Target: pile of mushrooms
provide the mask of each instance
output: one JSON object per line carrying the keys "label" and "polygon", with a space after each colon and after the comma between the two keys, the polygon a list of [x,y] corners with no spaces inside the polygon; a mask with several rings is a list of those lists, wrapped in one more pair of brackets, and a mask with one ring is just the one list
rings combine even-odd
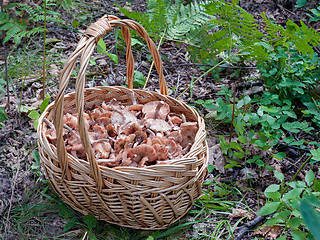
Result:
{"label": "pile of mushrooms", "polygon": [[[84,114],[86,120],[85,124],[88,130],[90,141],[98,164],[109,167],[125,166],[136,167],[143,167],[156,164],[163,164],[170,160],[179,159],[189,151],[194,141],[198,128],[197,122],[187,122],[184,114],[178,115],[170,112],[170,108],[168,104],[162,101],[154,101],[143,104],[138,104],[133,95],[133,105],[127,106],[121,105],[114,99],[108,103],[103,102],[100,106],[93,106],[93,110],[87,110]],[[86,153],[83,148],[78,132],[77,119],[77,113],[67,113],[64,117],[64,138],[67,152],[77,158],[87,159]],[[54,127],[51,122],[47,121],[49,128],[47,129],[46,136],[50,143],[56,145],[56,135]]]}

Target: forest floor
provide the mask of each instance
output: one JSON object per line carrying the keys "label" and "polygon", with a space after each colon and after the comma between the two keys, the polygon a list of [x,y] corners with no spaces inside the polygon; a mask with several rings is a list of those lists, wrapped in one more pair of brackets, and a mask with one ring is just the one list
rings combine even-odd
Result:
{"label": "forest floor", "polygon": [[[8,113],[9,120],[5,121],[5,126],[0,131],[0,235],[5,239],[82,239],[88,229],[82,219],[82,215],[71,210],[61,202],[45,180],[40,166],[37,151],[37,135],[32,121],[26,114],[30,108],[38,109],[42,101],[42,60],[41,37],[25,44],[25,48],[29,49],[27,55],[23,54],[23,49],[9,49],[9,53],[16,58],[9,57],[9,65],[24,61],[28,72],[22,89],[22,73],[13,72],[11,77],[10,92],[10,101]],[[256,214],[265,203],[264,189],[271,184],[279,182],[270,171],[261,172],[253,167],[245,168],[225,169],[226,160],[220,148],[218,135],[229,135],[230,127],[207,120],[207,128],[209,151],[209,164],[216,167],[207,177],[206,182],[214,180],[222,188],[221,201],[232,206],[231,212],[224,216],[232,225],[237,224],[234,230],[235,238],[240,227],[244,227],[245,221],[252,220],[262,223]],[[122,15],[114,5],[108,1],[101,0],[92,2],[75,9],[73,14],[87,16],[76,32],[52,22],[48,22],[47,38],[60,40],[47,45],[46,91],[51,95],[51,101],[55,99],[58,89],[58,77],[65,61],[76,47],[81,35],[86,26],[106,13],[118,16]],[[192,78],[196,79],[204,73],[198,66],[190,61],[185,45],[179,45],[174,42],[164,41],[159,50],[162,55],[166,57],[164,63],[164,71],[170,95],[175,98],[189,86]],[[86,87],[104,85],[117,86],[124,85],[124,78],[126,74],[125,54],[119,51],[119,64],[115,64],[104,55],[93,54],[94,64],[88,67]],[[217,99],[216,93],[220,91],[222,86],[233,89],[235,79],[231,75],[236,68],[220,68],[218,83],[209,73],[193,86],[193,95],[187,90],[179,99],[193,105],[196,100]],[[306,15],[292,5],[275,4],[272,0],[265,1],[257,0],[246,1],[242,0],[240,6],[259,19],[259,14],[264,11],[279,24],[284,25],[288,18],[298,23]],[[294,152],[290,149],[285,149],[287,156],[284,160],[271,159],[270,166],[283,172],[287,180],[292,177],[301,164],[301,153]],[[241,74],[237,81],[237,96],[261,91],[263,85],[257,81],[252,85],[245,81],[246,77],[255,78],[257,74],[254,64],[248,64],[247,68],[241,69]],[[196,223],[175,235],[176,239],[196,239],[200,231],[211,234],[216,225],[212,222],[215,218],[211,216],[201,216],[211,220]],[[147,237],[150,233],[146,231],[137,231],[101,223],[103,227],[111,232],[106,239],[127,239]],[[258,237],[265,239],[276,239],[283,229],[279,228],[250,230],[240,239],[251,239]],[[141,51],[134,51],[136,67],[145,77],[148,73],[151,64],[145,56],[146,48]],[[128,4],[124,1],[118,1],[119,5],[135,11],[146,11],[146,1],[138,0]],[[147,90],[157,91],[158,87],[157,71],[152,70]],[[71,218],[79,218],[79,224],[68,230],[64,230]],[[75,80],[73,76],[67,92],[74,91]],[[199,106],[199,113],[205,117],[209,110]],[[112,37],[105,41],[107,46],[112,46],[116,40]],[[191,223],[194,216],[191,212],[183,220]],[[0,100],[0,106],[5,106],[7,99],[4,94]],[[66,14],[65,18],[66,26],[71,25],[71,21]],[[305,172],[301,172],[299,179],[304,179]],[[0,58],[0,66],[4,68],[4,61]],[[24,111],[16,111],[21,104]],[[224,239],[222,230],[221,236],[215,239]],[[248,218],[238,222],[243,216]],[[241,189],[240,195],[235,189]],[[3,46],[0,50],[3,54]],[[315,177],[319,177],[318,171]],[[196,205],[193,210],[197,210]]]}

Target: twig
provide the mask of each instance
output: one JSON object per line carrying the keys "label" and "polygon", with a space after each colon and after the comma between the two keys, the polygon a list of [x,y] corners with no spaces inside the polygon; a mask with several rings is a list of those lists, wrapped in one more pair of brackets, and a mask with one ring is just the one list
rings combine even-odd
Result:
{"label": "twig", "polygon": [[[153,60],[151,65],[149,69],[148,75],[146,79],[145,83],[143,87],[143,89],[145,89],[151,74],[152,69],[154,64],[154,60]],[[166,29],[160,39],[157,49],[159,50],[161,44],[163,39],[166,32]]]}
{"label": "twig", "polygon": [[229,143],[231,142],[232,132],[234,117],[235,107],[235,103],[236,89],[236,85],[237,81],[234,82],[234,86],[233,101],[233,105],[232,118],[230,128]]}
{"label": "twig", "polygon": [[[196,79],[193,83],[194,84],[199,81],[199,80],[210,72],[224,62],[226,61],[224,60],[221,61],[212,67]],[[178,99],[188,90],[190,89],[190,86],[189,86],[176,98]]]}
{"label": "twig", "polygon": [[9,207],[7,216],[5,224],[5,234],[4,234],[6,239],[8,239],[7,233],[8,229],[10,214],[12,208],[12,204],[14,193],[16,183],[18,174],[19,172],[20,167],[20,163],[19,162],[15,176],[13,180],[13,184],[11,190],[11,196],[9,202]]}
{"label": "twig", "polygon": [[[63,128],[67,129],[70,133],[79,138],[81,137],[71,129],[68,125],[64,124],[63,127]],[[48,120],[44,118],[43,121],[48,125],[49,125],[50,128],[55,129],[55,127],[53,123]]]}
{"label": "twig", "polygon": [[[7,89],[6,87],[7,93],[7,102],[6,107],[9,111],[10,107],[10,98],[9,87],[8,70],[7,57],[7,53],[5,43],[3,43],[4,55],[5,67],[6,79]],[[2,41],[4,40],[5,34],[4,30],[2,30]],[[1,0],[1,12],[3,12],[3,0]]]}
{"label": "twig", "polygon": [[[301,171],[310,160],[312,157],[312,155],[310,155],[300,167],[288,183],[289,183],[295,180],[295,179]],[[287,186],[281,191],[281,195],[283,195],[288,189],[289,185],[285,185]]]}
{"label": "twig", "polygon": [[[210,64],[206,64],[190,63],[181,63],[181,64],[165,65],[165,68],[173,68],[183,66],[206,66],[210,67],[214,66]],[[247,67],[235,66],[231,66],[221,65],[217,67],[222,68],[239,69],[258,69],[255,67]]]}
{"label": "twig", "polygon": [[44,27],[43,44],[43,101],[45,98],[45,80],[46,76],[45,72],[46,70],[46,66],[45,49],[46,34],[47,28],[46,30],[47,14],[46,7],[47,9],[46,1],[48,0],[44,0]]}
{"label": "twig", "polygon": [[250,229],[251,228],[255,226],[266,219],[266,216],[257,216],[256,218],[244,224],[245,225],[238,230],[238,234],[236,238],[234,239],[237,240],[241,240],[242,238]]}

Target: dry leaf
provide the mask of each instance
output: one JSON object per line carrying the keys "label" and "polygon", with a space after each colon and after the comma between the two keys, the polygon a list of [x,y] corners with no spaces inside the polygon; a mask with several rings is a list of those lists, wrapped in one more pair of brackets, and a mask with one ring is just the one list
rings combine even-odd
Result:
{"label": "dry leaf", "polygon": [[277,238],[281,233],[281,227],[277,225],[273,225],[275,226],[265,226],[261,228],[257,231],[255,231],[253,235],[261,235],[265,237],[269,237],[270,240],[273,240]]}
{"label": "dry leaf", "polygon": [[238,208],[233,208],[232,210],[232,214],[229,215],[230,220],[231,219],[236,218],[248,217],[249,221],[250,220],[254,219],[255,215],[254,214],[249,212],[246,210]]}

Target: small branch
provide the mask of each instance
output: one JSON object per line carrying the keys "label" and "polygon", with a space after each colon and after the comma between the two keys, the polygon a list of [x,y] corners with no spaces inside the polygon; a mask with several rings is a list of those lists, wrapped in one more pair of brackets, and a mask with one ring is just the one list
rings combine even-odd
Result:
{"label": "small branch", "polygon": [[[300,167],[288,183],[289,183],[295,180],[295,179],[301,171],[310,160],[311,160],[312,156],[311,154]],[[281,195],[283,195],[288,189],[289,185],[285,185],[287,186],[281,191]]]}
{"label": "small branch", "polygon": [[[210,72],[214,69],[220,65],[224,62],[226,61],[224,60],[222,60],[222,61],[218,63],[214,66],[212,67],[196,79],[193,83],[194,84],[199,81],[199,80]],[[189,86],[175,99],[179,99],[186,91],[190,89],[190,86]]]}
{"label": "small branch", "polygon": [[[148,75],[146,79],[145,83],[143,87],[143,89],[145,89],[151,74],[152,69],[154,64],[154,60],[153,60],[149,70]],[[162,41],[166,32],[166,30],[165,30],[159,42],[157,49],[159,50],[160,46],[162,43]]]}
{"label": "small branch", "polygon": [[[7,52],[6,47],[4,42],[3,44],[4,54],[5,70],[6,75],[6,79],[7,89],[6,87],[7,93],[7,103],[6,107],[9,111],[10,107],[10,97],[9,86],[8,69],[7,56]],[[2,41],[4,41],[5,33],[3,29],[2,32]],[[3,0],[1,0],[1,12],[5,11],[3,9]]]}
{"label": "small branch", "polygon": [[[79,138],[81,137],[71,129],[68,125],[64,124],[63,127],[63,128],[67,129],[70,133]],[[43,120],[50,128],[55,129],[55,127],[53,123],[48,120],[44,118],[43,119]]]}
{"label": "small branch", "polygon": [[245,225],[238,230],[238,234],[236,238],[234,239],[237,240],[241,240],[244,236],[250,229],[251,228],[255,226],[261,222],[263,222],[266,218],[266,216],[257,216],[256,218],[244,224]]}
{"label": "small branch", "polygon": [[9,202],[9,207],[7,216],[5,224],[5,234],[4,232],[5,237],[7,237],[7,233],[9,229],[9,225],[10,213],[12,208],[12,204],[14,195],[15,187],[17,181],[17,177],[19,172],[20,167],[20,163],[17,168],[16,173],[14,177],[12,186],[11,191],[11,196]]}
{"label": "small branch", "polygon": [[44,27],[43,44],[43,101],[45,98],[45,83],[46,73],[45,75],[46,67],[45,50],[46,33],[47,29],[46,31],[46,23],[47,15],[46,6],[47,8],[46,1],[48,0],[44,0]]}
{"label": "small branch", "polygon": [[235,108],[235,104],[236,88],[237,85],[235,84],[237,83],[235,80],[234,84],[234,88],[233,99],[233,105],[232,118],[230,128],[229,143],[231,142],[232,132],[234,117]]}
{"label": "small branch", "polygon": [[[206,66],[210,67],[214,66],[210,64],[206,64],[190,63],[182,63],[182,64],[166,65],[163,67],[168,68],[172,68],[184,66]],[[255,67],[247,67],[235,66],[231,66],[221,65],[216,67],[222,68],[239,69],[258,69]]]}

